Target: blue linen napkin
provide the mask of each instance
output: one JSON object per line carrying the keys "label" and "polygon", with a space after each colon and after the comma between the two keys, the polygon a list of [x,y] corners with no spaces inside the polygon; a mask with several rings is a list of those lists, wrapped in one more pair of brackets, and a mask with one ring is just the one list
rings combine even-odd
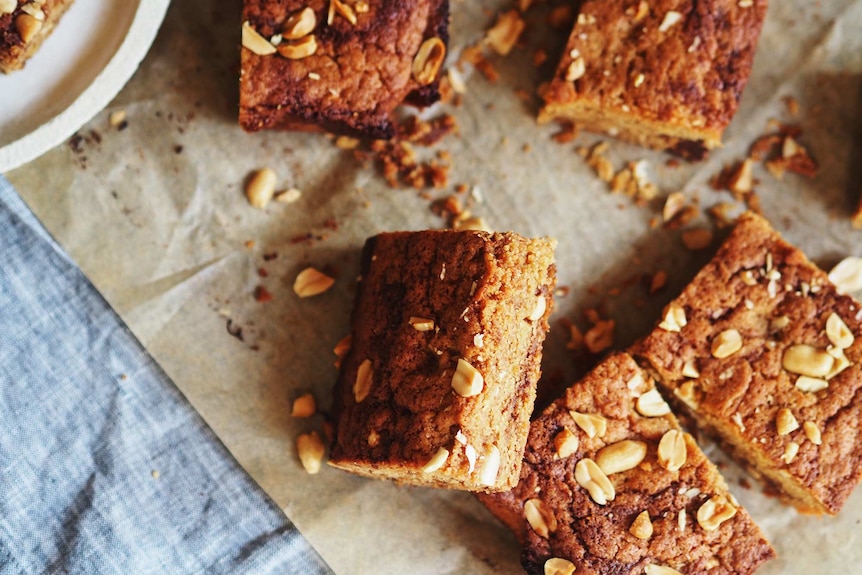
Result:
{"label": "blue linen napkin", "polygon": [[0,176],[0,575],[45,573],[82,574],[329,574],[331,570],[285,516],[245,472],[91,284],[34,217],[6,180]]}

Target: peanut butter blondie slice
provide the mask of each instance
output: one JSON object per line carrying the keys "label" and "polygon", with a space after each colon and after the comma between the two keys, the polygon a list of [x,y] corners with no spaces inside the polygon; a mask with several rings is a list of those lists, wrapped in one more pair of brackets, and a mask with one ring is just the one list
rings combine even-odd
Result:
{"label": "peanut butter blondie slice", "polygon": [[516,534],[523,546],[522,565],[530,575],[596,575],[749,574],[776,554],[747,513],[732,496],[715,466],[709,462],[689,434],[684,433],[648,374],[628,354],[611,355],[549,407],[531,425],[519,484],[509,492],[478,495],[481,502]]}
{"label": "peanut butter blondie slice", "polygon": [[554,240],[521,238],[518,234],[468,231],[425,231],[380,234],[368,240],[363,250],[361,272],[352,319],[352,347],[344,359],[334,393],[335,438],[330,461],[333,466],[367,476],[420,485],[487,491],[509,489],[517,482],[540,373],[540,363],[555,282]]}
{"label": "peanut butter blondie slice", "polygon": [[9,73],[23,68],[24,64],[39,48],[43,42],[51,33],[63,14],[72,4],[74,0],[0,0],[0,72]]}
{"label": "peanut butter blondie slice", "polygon": [[698,427],[714,437],[755,476],[777,488],[782,498],[805,513],[836,514],[862,477],[862,305],[849,296],[839,294],[823,272],[777,234],[763,218],[750,213],[744,214],[712,260],[666,309],[658,326],[637,348],[636,354],[653,368],[665,393]]}
{"label": "peanut butter blondie slice", "polygon": [[439,100],[438,75],[446,54],[449,9],[448,0],[278,0],[245,0],[243,11],[239,122],[245,130],[278,129],[324,130],[334,133],[382,139],[394,136],[392,113],[403,101],[421,107]]}
{"label": "peanut butter blondie slice", "polygon": [[669,150],[689,159],[701,159],[709,149],[721,146],[721,136],[734,114],[750,74],[756,46],[767,9],[767,0],[709,0],[698,2],[687,0],[585,0],[554,78],[542,94],[545,103],[539,117],[540,123],[556,119],[568,120],[587,130],[605,133],[645,146]]}

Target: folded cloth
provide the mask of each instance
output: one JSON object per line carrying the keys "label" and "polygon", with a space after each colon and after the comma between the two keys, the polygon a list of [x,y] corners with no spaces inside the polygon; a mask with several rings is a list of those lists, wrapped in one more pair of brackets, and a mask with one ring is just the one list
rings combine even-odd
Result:
{"label": "folded cloth", "polygon": [[28,210],[6,180],[0,177],[0,574],[247,574],[323,574],[332,572],[280,510],[250,478],[86,278]]}

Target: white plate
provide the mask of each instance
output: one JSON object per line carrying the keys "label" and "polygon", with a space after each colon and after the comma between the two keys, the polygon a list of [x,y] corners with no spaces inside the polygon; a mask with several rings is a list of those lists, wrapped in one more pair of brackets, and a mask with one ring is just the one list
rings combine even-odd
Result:
{"label": "white plate", "polygon": [[76,0],[38,52],[27,64],[23,70],[7,75],[0,74],[0,173],[13,169],[41,155],[66,139],[107,105],[131,77],[152,43],[164,17],[169,0]]}

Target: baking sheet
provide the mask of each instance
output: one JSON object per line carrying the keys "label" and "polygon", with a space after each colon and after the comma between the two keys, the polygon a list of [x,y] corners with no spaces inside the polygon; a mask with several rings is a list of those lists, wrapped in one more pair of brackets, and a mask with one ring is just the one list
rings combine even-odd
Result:
{"label": "baking sheet", "polygon": [[[331,349],[346,334],[360,247],[366,236],[385,230],[434,228],[445,225],[416,190],[391,190],[377,172],[319,135],[280,133],[244,134],[235,122],[239,2],[186,1],[173,3],[155,45],[139,72],[109,108],[78,133],[82,137],[7,175],[27,202],[118,311],[240,461],[340,574],[520,573],[517,542],[469,494],[408,487],[359,478],[328,467],[311,477],[301,469],[293,445],[298,433],[320,428],[322,419],[298,420],[289,417],[291,399],[312,390],[325,410],[336,374]],[[559,282],[570,291],[557,299],[544,365],[550,385],[571,382],[596,358],[575,361],[566,347],[568,334],[557,321],[566,318],[585,328],[584,309],[594,308],[617,323],[614,348],[622,349],[641,335],[710,255],[684,249],[679,232],[650,227],[650,219],[660,214],[661,200],[645,208],[609,191],[574,151],[599,139],[586,135],[564,146],[549,139],[558,128],[535,124],[536,102],[519,99],[516,89],[534,91],[543,74],[532,65],[533,48],[548,40],[538,8],[522,46],[505,59],[492,58],[502,77],[494,84],[466,70],[468,91],[459,109],[445,108],[457,117],[461,134],[441,143],[453,158],[449,188],[430,192],[433,199],[447,196],[458,182],[474,188],[472,211],[495,229],[557,237]],[[764,213],[786,236],[826,269],[846,255],[862,255],[862,234],[848,224],[862,174],[862,3],[851,0],[816,3],[794,0],[771,5],[752,77],[723,148],[699,165],[666,166],[667,155],[613,142],[608,155],[619,169],[624,161],[645,159],[662,195],[679,190],[704,208],[731,196],[711,190],[707,182],[725,164],[739,159],[772,118],[801,125],[801,140],[821,164],[818,177],[809,180],[789,174],[779,183],[758,165],[755,172]],[[740,486],[745,476],[710,445],[706,452],[720,462],[733,490],[780,553],[759,574],[855,573],[862,564],[862,491],[855,492],[838,518],[804,518],[753,488]],[[249,172],[265,165],[277,170],[281,188],[296,187],[304,192],[299,202],[256,210],[247,205],[241,187]],[[504,2],[453,2],[452,54],[479,40]],[[331,292],[300,301],[290,289],[295,275],[308,264],[331,270],[338,278]],[[661,269],[668,273],[667,288],[651,296],[638,279]],[[109,113],[123,109],[129,124],[123,131],[108,125]],[[801,114],[791,119],[781,97],[797,97]],[[274,296],[271,302],[257,302],[252,293],[261,284]],[[306,233],[320,240],[296,241]]]}

